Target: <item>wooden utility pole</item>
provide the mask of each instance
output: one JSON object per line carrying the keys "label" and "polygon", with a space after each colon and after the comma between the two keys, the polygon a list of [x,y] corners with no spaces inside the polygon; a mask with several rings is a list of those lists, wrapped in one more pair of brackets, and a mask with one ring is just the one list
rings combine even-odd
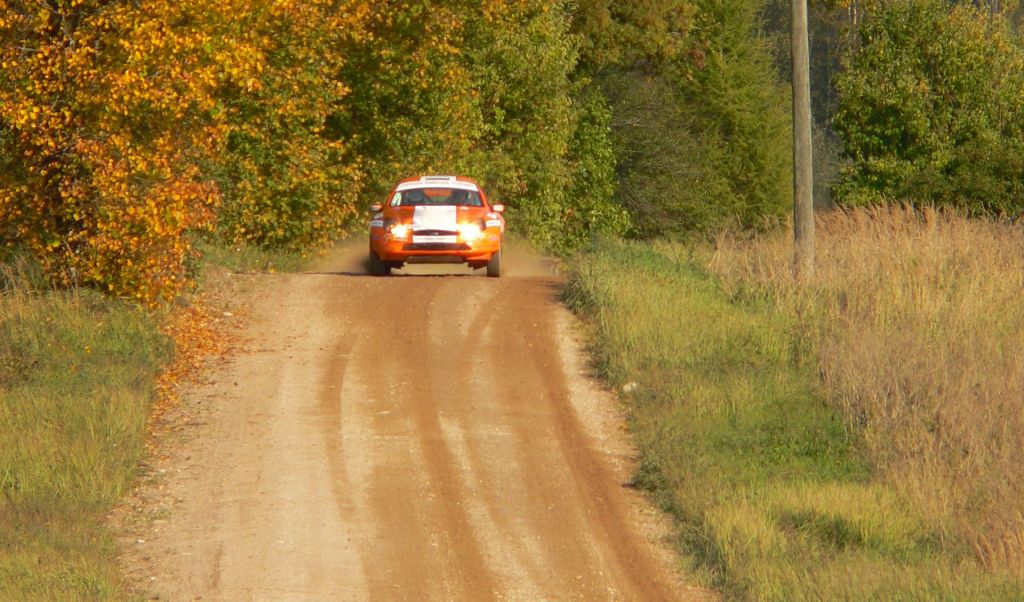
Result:
{"label": "wooden utility pole", "polygon": [[814,275],[814,223],[812,145],[809,62],[808,23],[807,0],[791,0],[792,16],[792,71],[794,178],[794,232],[795,246],[794,269],[798,280],[810,280]]}

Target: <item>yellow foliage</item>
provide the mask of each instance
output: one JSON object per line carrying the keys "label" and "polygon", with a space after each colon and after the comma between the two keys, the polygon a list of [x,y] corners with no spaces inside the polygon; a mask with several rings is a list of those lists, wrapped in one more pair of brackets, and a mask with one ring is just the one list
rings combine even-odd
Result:
{"label": "yellow foliage", "polygon": [[[0,209],[0,234],[9,246],[17,244],[37,254],[56,283],[87,284],[150,304],[171,299],[188,283],[187,264],[192,249],[188,233],[213,228],[222,194],[208,167],[223,153],[227,137],[233,130],[225,100],[237,93],[258,99],[268,81],[290,92],[271,107],[273,119],[312,119],[314,136],[330,108],[306,93],[310,82],[302,80],[304,67],[321,60],[322,85],[340,97],[348,91],[341,82],[329,81],[331,62],[309,48],[296,64],[280,66],[267,54],[277,50],[273,23],[294,22],[308,37],[339,30],[359,39],[358,26],[370,9],[370,2],[263,0],[148,0],[144,3],[103,0],[0,0]],[[314,166],[301,160],[308,146],[289,138],[297,167],[288,176],[295,180],[317,178]],[[244,124],[264,137],[276,134],[264,123]],[[333,216],[330,226],[336,227],[350,212]],[[265,75],[269,64],[279,69],[272,78]],[[326,147],[341,152],[340,142],[330,142]]]}
{"label": "yellow foliage", "polygon": [[[217,188],[199,170],[200,159],[217,151],[221,137],[218,125],[202,115],[216,105],[214,86],[226,76],[216,58],[244,45],[228,37],[214,43],[202,26],[212,18],[227,18],[226,5],[181,3],[164,0],[147,2],[144,11],[132,3],[77,0],[58,2],[24,0],[4,2],[0,34],[0,59],[6,66],[0,80],[0,131],[6,131],[0,151],[14,167],[0,178],[0,226],[7,236],[37,253],[56,282],[94,284],[116,295],[134,297],[149,305],[173,297],[188,281],[184,266],[191,249],[186,232],[211,226],[218,200]],[[230,76],[247,77],[254,63],[239,51]]]}

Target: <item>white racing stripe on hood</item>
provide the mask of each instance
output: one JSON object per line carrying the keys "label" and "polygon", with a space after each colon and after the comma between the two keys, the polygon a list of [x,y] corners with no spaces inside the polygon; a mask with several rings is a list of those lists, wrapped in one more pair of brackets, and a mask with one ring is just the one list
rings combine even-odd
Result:
{"label": "white racing stripe on hood", "polygon": [[426,230],[432,230],[457,231],[457,208],[454,206],[416,206],[414,210],[413,221],[413,231]]}

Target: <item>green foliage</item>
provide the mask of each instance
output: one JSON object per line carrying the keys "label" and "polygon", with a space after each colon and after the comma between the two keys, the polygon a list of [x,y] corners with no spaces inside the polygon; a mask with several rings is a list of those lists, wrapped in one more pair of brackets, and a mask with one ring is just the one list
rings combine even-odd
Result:
{"label": "green foliage", "polygon": [[595,87],[588,87],[580,95],[576,127],[567,157],[568,168],[572,174],[573,182],[569,197],[572,202],[567,228],[560,234],[570,243],[562,246],[568,248],[577,247],[582,242],[591,240],[595,236],[610,236],[623,234],[630,225],[630,217],[626,209],[614,201],[617,186],[615,156],[611,128],[612,113],[606,98]]}
{"label": "green foliage", "polygon": [[229,27],[246,32],[262,59],[257,77],[243,86],[226,83],[219,89],[219,99],[227,124],[225,151],[209,167],[217,175],[224,202],[219,215],[219,230],[228,243],[297,250],[322,247],[336,237],[345,223],[354,216],[358,189],[358,160],[346,156],[346,141],[326,127],[344,109],[343,101],[348,89],[336,76],[344,61],[343,44],[358,34],[332,4],[308,1],[298,10],[286,3],[253,2],[252,10],[237,17]]}
{"label": "green foliage", "polygon": [[463,54],[465,17],[453,2],[416,2],[389,0],[371,3],[367,16],[368,37],[351,40],[339,76],[349,89],[343,110],[334,114],[328,125],[329,134],[349,140],[348,161],[358,161],[366,179],[363,196],[378,200],[397,179],[427,172],[465,171],[471,141],[479,136],[483,127],[474,86],[469,77]]}
{"label": "green foliage", "polygon": [[839,108],[834,121],[854,164],[845,170],[835,192],[842,203],[857,205],[894,200],[950,205],[975,213],[1019,213],[1024,207],[1024,50],[1004,19],[961,4],[953,7],[937,0],[902,0],[878,7],[861,26],[859,33],[860,48],[844,61],[844,69],[837,81]]}
{"label": "green foliage", "polygon": [[539,0],[523,3],[500,14],[482,14],[471,22],[467,38],[470,72],[478,88],[484,130],[474,146],[474,161],[492,195],[510,205],[510,223],[535,241],[547,247],[556,247],[565,242],[563,233],[572,218],[573,199],[568,195],[572,180],[566,161],[576,119],[571,78],[577,59],[575,41],[568,33],[567,13],[564,3]]}
{"label": "green foliage", "polygon": [[635,233],[643,238],[694,231],[721,218],[714,205],[706,200],[724,197],[729,190],[709,170],[712,166],[705,161],[703,144],[697,139],[698,132],[690,106],[685,102],[679,89],[667,78],[652,78],[638,72],[608,73],[600,79],[615,113],[613,129],[617,159],[618,197],[631,214]]}
{"label": "green foliage", "polygon": [[519,16],[519,23],[497,27],[507,33],[489,41],[488,55],[477,57],[476,72],[481,74],[481,91],[489,127],[483,140],[483,158],[488,165],[508,164],[513,167],[494,174],[498,194],[513,199],[512,218],[529,238],[552,250],[567,251],[589,240],[593,233],[621,234],[627,222],[623,210],[614,204],[613,157],[608,128],[609,115],[603,99],[573,81],[578,56],[575,38],[570,35],[567,4],[559,2],[556,10],[526,11]]}
{"label": "green foliage", "polygon": [[777,219],[787,212],[791,198],[791,135],[788,92],[777,80],[768,44],[760,30],[759,4],[748,0],[697,0],[698,12],[695,28],[700,39],[699,60],[682,66],[681,85],[683,96],[696,110],[696,126],[703,153],[705,171],[718,187],[726,189],[723,195],[701,199],[713,207],[714,221],[702,225],[713,226],[732,218],[747,227],[761,225],[765,219]]}
{"label": "green foliage", "polygon": [[817,370],[790,312],[783,312],[762,294],[727,294],[686,245],[608,243],[576,260],[564,297],[589,325],[597,371],[622,394],[641,459],[636,482],[677,518],[679,548],[691,558],[697,573],[731,600],[783,601],[804,600],[1020,600],[1024,595],[1019,582],[1001,574],[989,574],[962,549],[947,550],[937,545],[939,525],[930,523],[893,488],[873,478],[863,458],[861,432],[821,397]]}
{"label": "green foliage", "polygon": [[426,173],[464,173],[481,181],[493,198],[508,205],[511,228],[551,250],[568,250],[587,240],[593,231],[619,233],[626,226],[623,212],[613,203],[612,160],[606,110],[575,78],[578,40],[569,33],[570,4],[559,0],[527,0],[512,3],[498,2],[472,3],[446,2],[430,3],[376,2],[370,15],[372,38],[351,48],[341,76],[352,88],[345,102],[349,110],[332,124],[351,142],[350,152],[361,159],[366,186],[363,196],[378,199],[397,178]]}
{"label": "green foliage", "polygon": [[575,24],[583,39],[583,67],[601,87],[612,108],[618,179],[618,201],[631,211],[636,234],[644,237],[681,234],[711,229],[724,223],[758,226],[783,215],[788,208],[790,151],[787,95],[777,81],[769,46],[760,33],[759,4],[749,0],[679,1],[660,3],[637,0],[615,3],[593,0],[581,3]]}

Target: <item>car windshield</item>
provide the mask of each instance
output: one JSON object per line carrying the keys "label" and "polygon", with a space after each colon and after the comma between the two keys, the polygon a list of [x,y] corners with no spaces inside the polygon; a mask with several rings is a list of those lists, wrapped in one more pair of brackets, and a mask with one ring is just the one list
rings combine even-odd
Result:
{"label": "car windshield", "polygon": [[471,190],[452,188],[417,188],[396,193],[395,197],[392,201],[393,206],[466,206],[479,207],[483,205],[479,192]]}

